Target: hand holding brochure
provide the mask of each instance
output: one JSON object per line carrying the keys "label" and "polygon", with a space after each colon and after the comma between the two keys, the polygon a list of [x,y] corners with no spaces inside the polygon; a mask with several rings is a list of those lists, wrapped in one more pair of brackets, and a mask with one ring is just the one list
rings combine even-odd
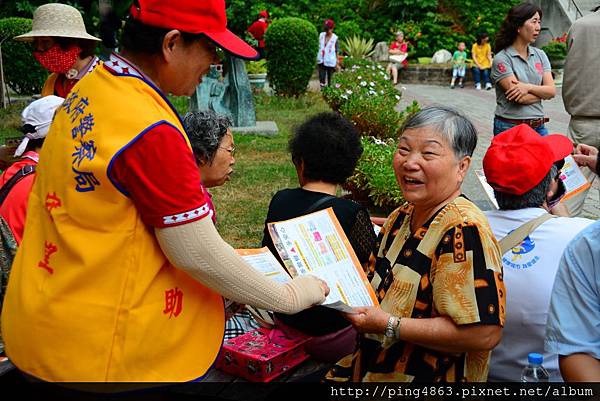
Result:
{"label": "hand holding brochure", "polygon": [[288,272],[294,277],[298,275],[310,274],[319,277],[327,283],[330,289],[330,293],[323,305],[350,311],[346,306],[356,307],[361,306],[372,306],[378,304],[375,292],[368,281],[360,263],[357,258],[331,207],[320,211],[285,221],[277,222],[268,224],[268,229],[277,250]]}

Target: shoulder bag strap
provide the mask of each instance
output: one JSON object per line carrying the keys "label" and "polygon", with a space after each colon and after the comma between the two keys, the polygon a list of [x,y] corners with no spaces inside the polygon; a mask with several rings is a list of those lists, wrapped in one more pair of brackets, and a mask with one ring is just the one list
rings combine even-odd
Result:
{"label": "shoulder bag strap", "polygon": [[0,190],[0,207],[14,186],[22,179],[26,176],[31,174],[35,172],[36,165],[25,165],[4,184]]}
{"label": "shoulder bag strap", "polygon": [[304,214],[309,214],[316,210],[319,206],[323,205],[326,202],[337,197],[331,195],[327,195],[320,198],[317,200],[307,208]]}
{"label": "shoulder bag strap", "polygon": [[546,221],[557,216],[552,215],[549,213],[544,213],[544,214],[523,224],[501,240],[499,242],[501,250],[501,255],[503,255],[511,249],[522,242],[522,241],[538,227]]}

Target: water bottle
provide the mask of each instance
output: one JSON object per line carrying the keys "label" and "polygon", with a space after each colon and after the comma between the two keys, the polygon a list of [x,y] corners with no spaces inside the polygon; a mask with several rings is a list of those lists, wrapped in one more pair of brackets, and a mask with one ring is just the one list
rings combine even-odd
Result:
{"label": "water bottle", "polygon": [[536,353],[528,353],[528,365],[522,370],[521,377],[521,382],[549,382],[549,374],[547,370],[542,366],[543,360],[543,355]]}

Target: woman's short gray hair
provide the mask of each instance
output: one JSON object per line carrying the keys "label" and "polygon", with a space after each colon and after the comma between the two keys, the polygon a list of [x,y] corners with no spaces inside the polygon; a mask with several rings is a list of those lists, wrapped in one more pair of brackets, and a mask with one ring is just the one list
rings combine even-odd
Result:
{"label": "woman's short gray hair", "polygon": [[228,129],[231,125],[231,120],[226,116],[220,115],[211,110],[202,110],[196,111],[188,112],[183,119],[184,127],[190,141],[195,158],[198,163],[212,163],[222,139],[227,133]]}
{"label": "woman's short gray hair", "polygon": [[402,126],[401,133],[408,129],[413,129],[425,127],[430,127],[444,137],[451,146],[456,157],[459,160],[466,156],[472,156],[477,144],[477,132],[474,126],[470,120],[458,111],[450,107],[437,105],[426,107],[408,118]]}

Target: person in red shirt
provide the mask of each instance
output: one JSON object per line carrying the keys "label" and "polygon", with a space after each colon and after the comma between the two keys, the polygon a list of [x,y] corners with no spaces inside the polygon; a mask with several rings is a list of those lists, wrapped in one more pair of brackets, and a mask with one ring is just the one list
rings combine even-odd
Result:
{"label": "person in red shirt", "polygon": [[398,82],[398,72],[399,68],[405,68],[408,64],[407,58],[408,52],[408,44],[404,40],[404,33],[400,31],[396,33],[396,40],[391,43],[389,50],[389,62],[387,69],[388,74],[392,75],[393,84],[396,85]]}
{"label": "person in red shirt", "polygon": [[23,234],[28,200],[33,184],[35,174],[29,166],[37,166],[39,159],[38,153],[41,149],[56,110],[65,100],[60,97],[50,95],[35,101],[25,108],[22,113],[23,131],[25,136],[15,153],[15,157],[22,157],[0,175],[0,189],[6,185],[12,177],[22,170],[27,173],[13,185],[8,194],[0,206],[0,215],[8,224],[15,238],[16,242],[20,245]]}
{"label": "person in red shirt", "polygon": [[268,26],[268,22],[267,20],[269,16],[268,12],[265,10],[259,12],[258,19],[249,26],[247,30],[258,42],[256,49],[259,54],[261,59],[265,57],[265,45],[264,36]]}

